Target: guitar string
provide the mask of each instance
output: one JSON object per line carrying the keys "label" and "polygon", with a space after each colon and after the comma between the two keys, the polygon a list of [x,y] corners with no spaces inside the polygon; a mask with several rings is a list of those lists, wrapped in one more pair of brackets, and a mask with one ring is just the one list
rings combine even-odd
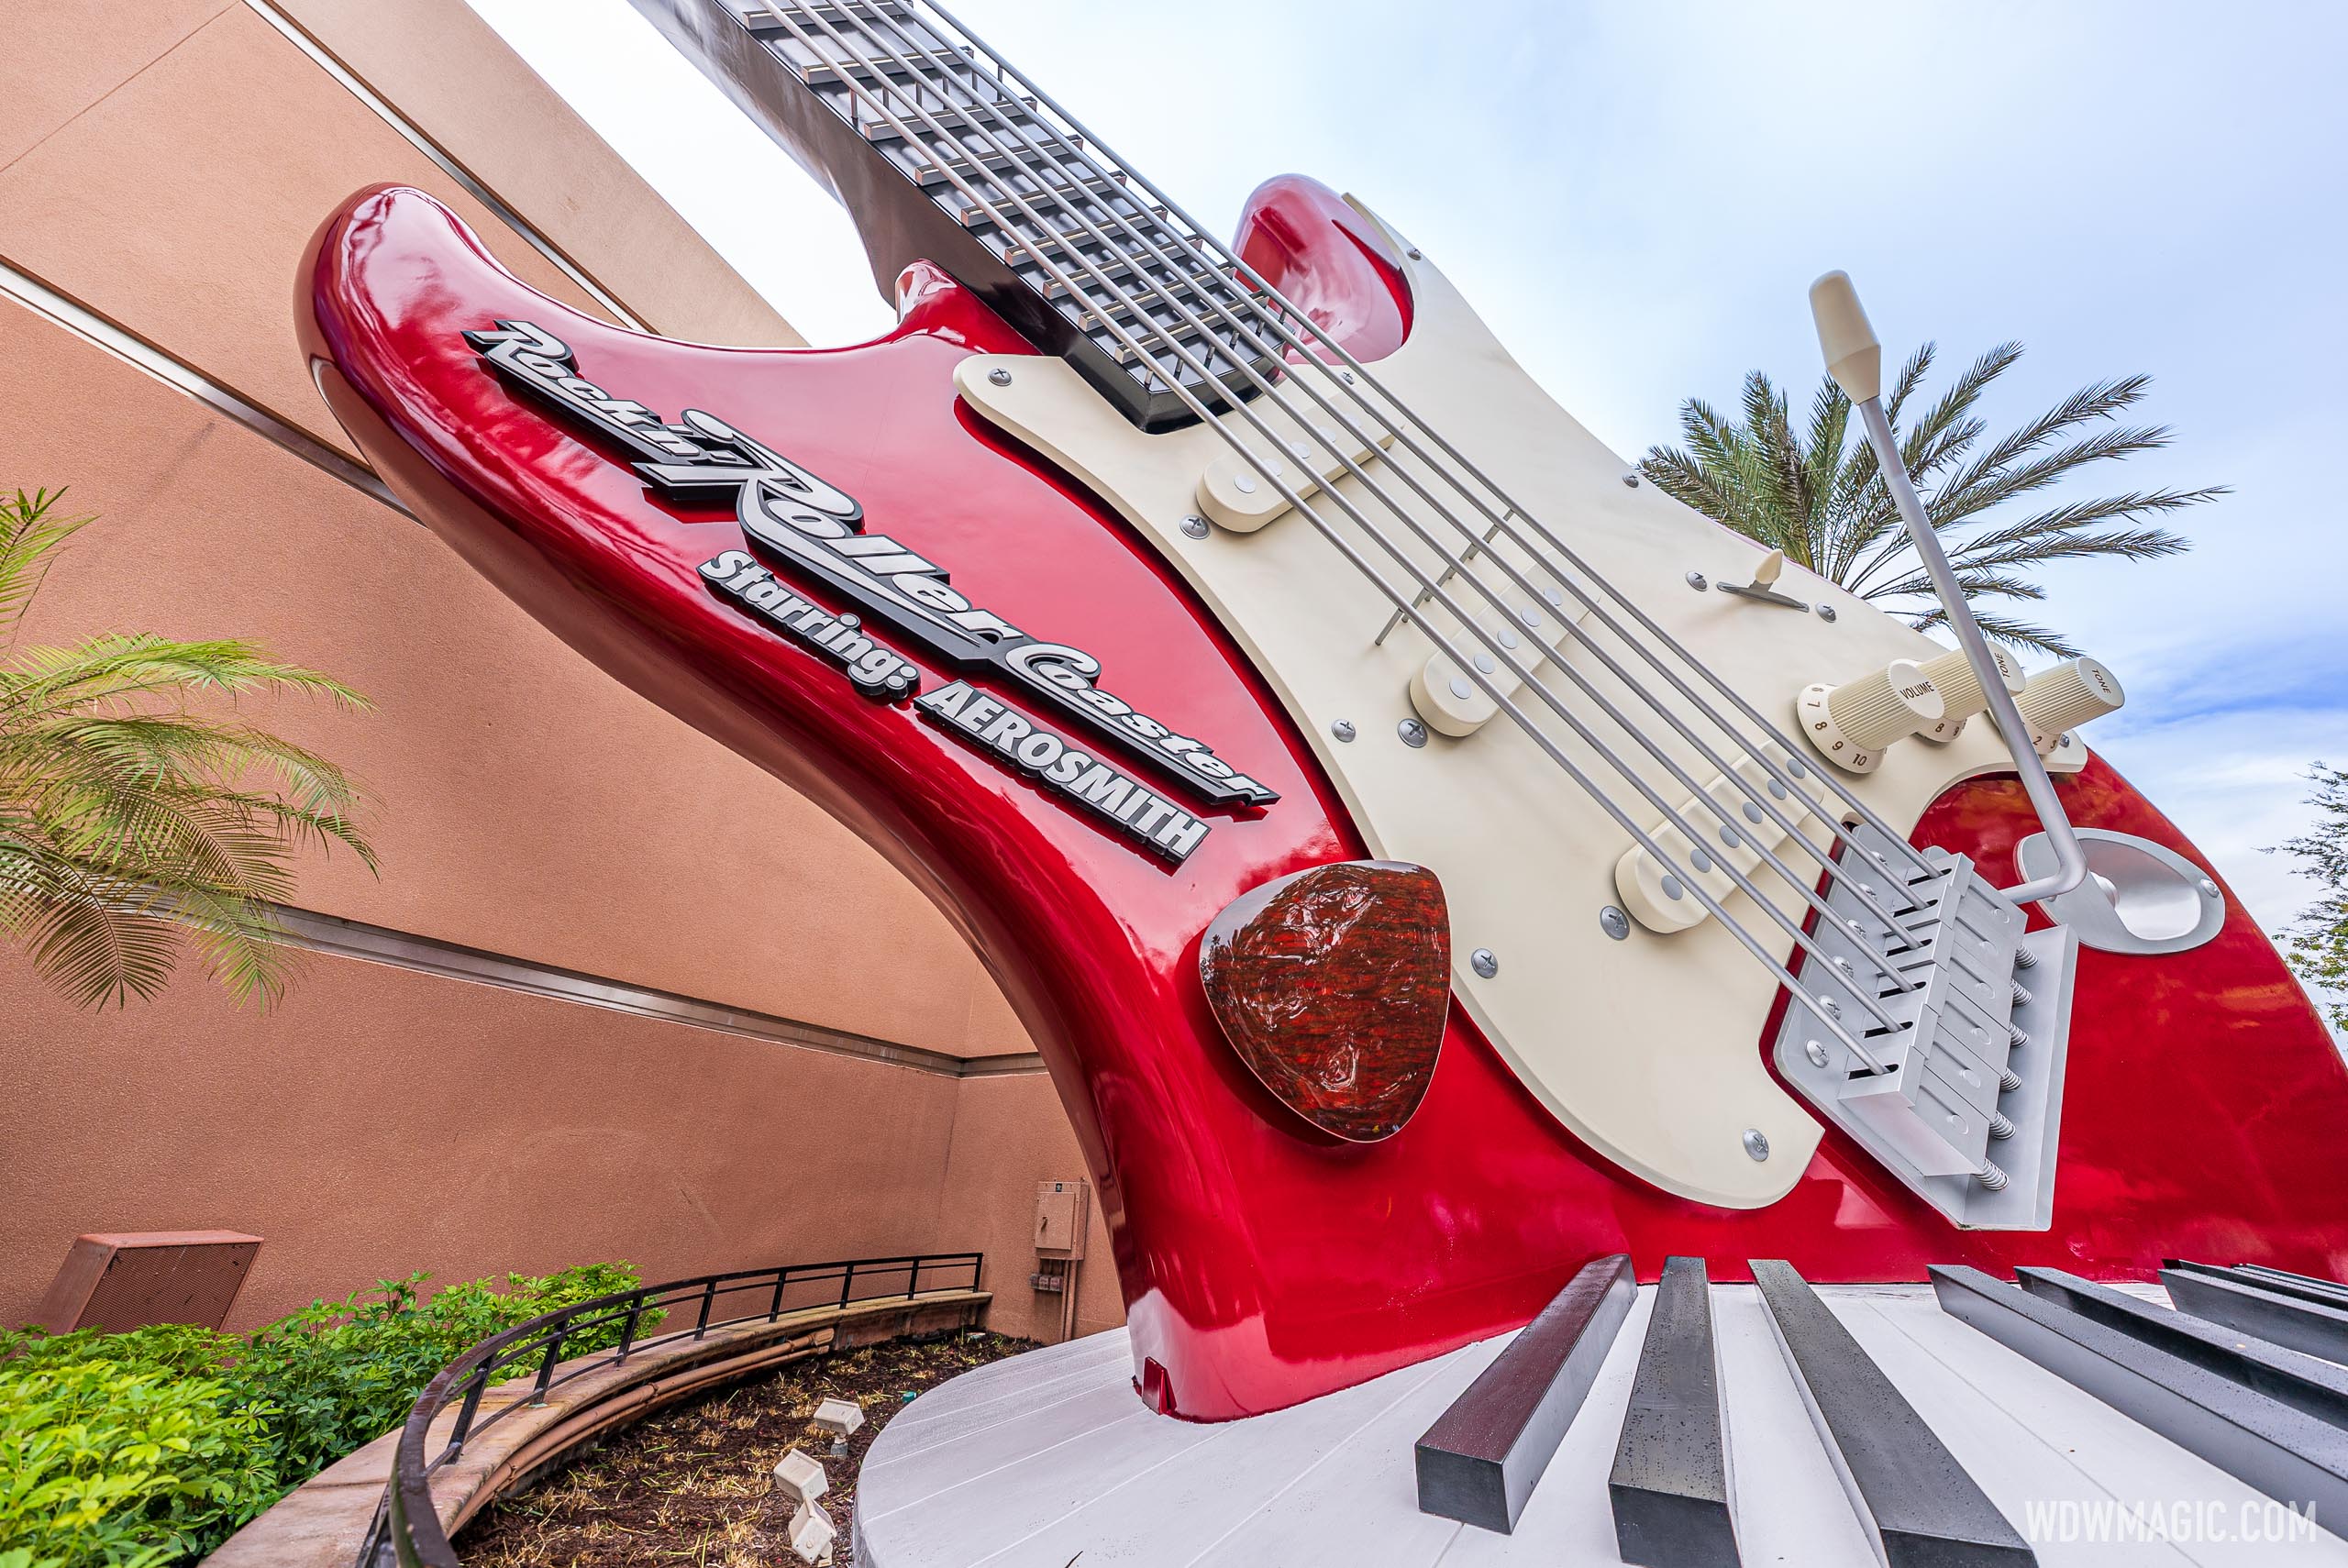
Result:
{"label": "guitar string", "polygon": [[[1571,759],[1545,732],[1467,659],[1442,631],[1417,613],[1412,603],[1276,473],[1266,480],[1353,565],[1444,652],[1634,840],[1663,866],[1780,982],[1800,991],[1800,981]],[[915,91],[909,93],[875,69],[871,73],[882,78],[878,93],[857,83],[854,73],[770,0],[764,7],[857,97],[864,100],[897,134],[917,147],[922,143],[889,106],[887,98],[904,99],[910,112],[958,148],[961,143],[919,104],[918,88],[936,85],[914,73]],[[1649,803],[1692,842],[1699,837],[1644,779],[1623,765],[1563,702],[1503,649],[1501,656],[1516,677],[1542,697],[1586,744],[1616,765]],[[1465,624],[1471,620],[1455,601],[1374,525],[1354,513],[1357,525],[1389,551],[1437,602]],[[1713,862],[1803,949],[1824,962],[1823,953],[1731,863]],[[1193,414],[1216,429],[1244,459],[1253,460],[1245,442],[1212,414],[1195,392],[1177,380],[1170,390]],[[1886,1012],[1871,991],[1846,974],[1833,974],[1832,980],[1894,1033],[1911,1026]],[[984,210],[1012,234],[1018,232],[994,204],[980,194],[948,166],[940,170],[976,208]],[[1883,1066],[1832,1016],[1821,1021],[1861,1059],[1880,1072]],[[1172,353],[1206,382],[1213,380],[1197,356],[1174,339],[1168,344]],[[1132,309],[1137,303],[1079,255],[1079,264]],[[1103,326],[1132,350],[1154,360],[1130,331],[1111,319]],[[1012,191],[1008,195],[1045,234],[1056,232],[1023,196]],[[1067,271],[1047,256],[1037,254],[1036,260],[1081,298]],[[1268,442],[1279,440],[1253,410],[1242,403],[1239,411]],[[819,14],[809,18],[845,48],[847,42]],[[1896,986],[1905,983],[1878,955],[1871,955]],[[1428,541],[1456,571],[1464,569],[1447,551]]]}
{"label": "guitar string", "polygon": [[[1818,898],[1806,882],[1797,878],[1764,846],[1740,832],[1733,818],[1644,734],[1629,723],[1579,673],[1569,667],[1561,667],[1617,723],[1657,756],[1696,799],[1703,800],[1730,824],[1723,836],[1733,845],[1739,836],[1755,847],[1761,858],[1766,859],[1792,889],[1829,919],[1841,920],[1829,905]],[[948,94],[936,90],[942,86],[956,86],[969,93],[971,84],[957,83],[937,83],[923,76],[914,62],[892,50],[897,63],[904,67],[914,86],[910,92],[889,79],[889,73],[864,58],[823,18],[815,17],[815,23],[835,39],[858,65],[867,68],[870,74],[880,79],[884,94],[907,100],[911,112],[929,124],[932,129],[951,143],[955,155],[975,170],[981,161],[972,154],[969,147],[920,105],[920,91],[925,87],[933,90],[943,103],[952,103]],[[1527,683],[1584,741],[1616,767],[1631,784],[1691,843],[1700,843],[1700,836],[1690,824],[1671,809],[1643,778],[1623,762],[1548,689],[1527,669],[1517,665],[1513,658],[1509,659],[1512,671]],[[1730,862],[1715,859],[1711,862],[1716,865],[1797,943],[1814,956],[1825,957],[1800,927],[1769,900]],[[1404,552],[1401,551],[1367,518],[1350,505],[1341,494],[1333,496],[1364,531],[1381,544],[1438,597],[1448,609],[1465,624],[1469,619],[1441,591],[1439,585],[1428,581]],[[1902,1027],[1879,1004],[1877,999],[1855,982],[1847,971],[1835,975],[1835,981],[1846,989],[1889,1030]],[[1911,981],[1879,955],[1870,953],[1883,977],[1889,980],[1895,991],[1920,988],[1920,983]],[[833,71],[839,80],[855,91],[852,75],[810,38],[805,42],[827,69]],[[1440,543],[1417,525],[1406,513],[1401,520],[1456,571],[1464,570],[1460,562],[1444,550]],[[958,186],[964,186],[966,194],[1008,229],[1012,226],[1002,219],[1000,210],[975,192],[967,190],[966,183],[947,171]],[[1016,190],[1006,193],[1030,218],[1047,230],[1050,227]],[[904,128],[877,95],[858,92],[879,112],[894,123],[902,135]],[[1275,439],[1252,411],[1242,411],[1268,439]],[[1205,373],[1195,358],[1177,344],[1176,349],[1192,368]],[[1250,370],[1251,378],[1256,380],[1259,389],[1279,401],[1270,385]],[[1470,570],[1464,574],[1489,594],[1492,591]],[[1113,244],[1090,223],[1095,239],[1107,248]],[[1494,595],[1495,603],[1503,613],[1512,616],[1515,613]],[[1656,857],[1676,872],[1678,867],[1659,854]],[[1888,922],[1889,929],[1896,934],[1902,931],[1898,922]],[[1682,871],[1678,878],[1684,891],[1689,880]],[[1399,512],[1390,498],[1382,496],[1390,510]],[[1129,306],[1136,304],[1117,289]],[[1234,440],[1233,444],[1245,452],[1244,444]],[[1086,222],[1081,213],[1072,214],[1081,222]],[[1116,329],[1121,337],[1127,336],[1122,328]],[[1497,690],[1490,693],[1497,699]]]}
{"label": "guitar string", "polygon": [[[921,91],[927,88],[947,104],[951,96],[908,64],[911,91],[889,80],[888,74],[866,60],[818,14],[810,18],[845,50],[849,65],[860,65],[880,81],[879,92],[858,84],[857,74],[770,3],[768,11],[857,97],[864,100],[896,133],[918,148],[922,143],[889,106],[888,98],[903,99],[909,111],[946,139],[969,166],[979,166],[967,147],[922,106]],[[1685,890],[1692,890],[1730,932],[1787,984],[1795,984],[1790,975],[1650,837],[1586,774],[1570,761],[1551,738],[1478,670],[1470,675],[1529,736],[1663,866],[1677,874]],[[1532,674],[1503,652],[1513,674],[1534,690],[1584,742],[1616,767],[1641,795],[1692,842],[1699,836],[1644,778],[1623,764],[1576,715]],[[1461,666],[1468,665],[1448,640],[1415,612],[1397,591],[1278,476],[1267,474],[1267,479],[1356,567]],[[1334,496],[1369,536],[1377,540],[1447,610],[1464,624],[1469,619],[1454,601],[1371,523],[1340,495]],[[1714,861],[1800,948],[1823,960],[1825,956],[1802,929],[1766,898],[1733,863]],[[1868,987],[1859,985],[1845,968],[1831,979],[1893,1032],[1909,1026],[1887,1013]],[[1207,412],[1194,392],[1177,382],[1174,389],[1179,398],[1211,425],[1245,457],[1246,444]],[[984,210],[1008,231],[1017,232],[994,204],[975,191],[948,167],[942,171],[977,208]],[[1211,379],[1196,356],[1176,340],[1169,345],[1178,358],[1204,380]],[[1007,194],[1043,232],[1053,232],[1052,226],[1014,190]],[[1254,410],[1243,404],[1240,411],[1267,440],[1278,440]],[[1107,324],[1112,334],[1140,353],[1141,348],[1130,331],[1112,321]],[[1898,989],[1906,983],[1879,955],[1869,954]],[[1423,540],[1459,571],[1461,564],[1415,525]],[[1862,1059],[1873,1063],[1874,1057],[1836,1026],[1833,1031],[1846,1041]],[[1048,258],[1037,259],[1072,286],[1065,271]],[[1135,304],[1128,294],[1102,279],[1130,307]],[[970,88],[968,83],[947,83],[943,86]],[[1085,262],[1086,269],[1100,279],[1099,270]]]}
{"label": "guitar string", "polygon": [[[1697,658],[1630,597],[1586,564],[1575,551],[1456,449],[1438,427],[1420,418],[1340,342],[1325,341],[1318,346],[1403,414],[1407,421],[1497,497],[1506,512],[1528,523],[1568,563],[1586,575],[1658,644],[1671,650],[1771,740],[1784,745],[1784,734],[1708,663]],[[964,39],[963,53],[974,50],[986,55],[990,71],[999,79],[1007,73],[1066,127],[1067,140],[1093,147],[1093,156],[1117,166],[1120,177],[1139,187],[1175,221],[1162,225],[1172,238],[1211,268],[1219,266],[1206,252],[1210,249],[1253,288],[1293,312],[1294,306],[1228,245],[1204,227],[1170,195],[1120,158],[1050,94],[987,43],[938,0],[920,1]],[[1886,836],[1918,870],[1933,871],[1934,867],[1837,777],[1822,772],[1820,778],[1851,812]],[[1632,638],[1599,609],[1607,624],[1715,723],[1721,722],[1645,643]],[[1503,521],[1446,471],[1444,476],[1497,527]],[[1781,785],[1792,785],[1765,754],[1754,756]],[[1414,454],[1430,462],[1407,427],[1395,433]],[[1722,723],[1719,726],[1743,748],[1750,747],[1747,739]],[[1375,414],[1365,392],[1351,394]],[[1286,337],[1279,321],[1267,318],[1268,326]],[[1306,345],[1290,337],[1290,346],[1310,352]],[[1060,133],[1038,114],[1037,123]],[[1838,831],[1845,845],[1856,845]]]}
{"label": "guitar string", "polygon": [[[1744,800],[1743,810],[1751,823],[1771,820],[1785,835],[1795,842],[1831,877],[1844,877],[1845,889],[1894,935],[1903,932],[1899,922],[1872,896],[1871,885],[1849,876],[1832,856],[1774,804],[1767,792],[1746,779],[1656,694],[1646,688],[1570,616],[1563,618],[1564,629],[1617,679],[1638,696],[1711,765]],[[1728,846],[1733,850],[1740,836],[1745,839],[1784,880],[1804,891],[1812,908],[1828,918],[1841,919],[1811,891],[1811,878],[1797,878],[1764,845],[1736,822],[1737,811],[1718,800],[1709,788],[1700,787],[1656,742],[1616,710],[1580,673],[1560,660],[1558,666],[1619,727],[1634,739],[1721,821]],[[1038,157],[1049,161],[1065,184],[1055,187],[987,127],[972,125],[972,128],[994,147],[1002,160],[1044,191],[1087,189],[1093,183],[1032,137],[1017,121],[994,105],[1003,100],[999,96],[984,106]],[[1169,271],[1187,277],[1191,276],[1151,238],[1145,228],[1126,217],[1112,200],[1100,203],[1112,219]],[[1313,433],[1336,457],[1346,471],[1364,484],[1394,515],[1409,524],[1409,517],[1348,453],[1316,429]],[[1278,362],[1281,351],[1269,346],[1209,291],[1201,290],[1202,296],[1262,359]],[[1370,450],[1376,444],[1344,412],[1332,405],[1313,378],[1291,378],[1322,409],[1343,424],[1360,449]],[[1556,603],[1556,593],[1536,588],[1507,558],[1493,553],[1492,558],[1530,602]],[[1441,513],[1465,536],[1467,532],[1407,467],[1395,462],[1390,466],[1420,500]],[[1680,682],[1681,693],[1742,751],[1751,751],[1751,744]],[[964,58],[948,50],[931,50],[883,14],[872,17],[928,58],[947,57],[962,62]],[[1508,622],[1522,622],[1522,612],[1507,604],[1470,571],[1466,574]],[[1574,593],[1586,608],[1603,615],[1602,608],[1566,573],[1553,570],[1548,573]],[[1105,248],[1123,249],[1070,203],[1070,212]],[[1258,387],[1302,426],[1308,424],[1258,375],[1249,374]],[[1161,301],[1180,312],[1202,333],[1211,330],[1187,306],[1167,295],[1162,288],[1157,291]],[[1779,777],[1770,782],[1780,800],[1797,799],[1794,784]],[[1280,324],[1275,326],[1288,346],[1309,354],[1309,348]],[[883,49],[910,72],[917,71],[914,61],[883,43]],[[1806,812],[1836,831],[1841,825],[1831,813],[1819,812],[1805,804]],[[1543,559],[1538,549],[1512,532],[1512,537],[1537,561]],[[1609,628],[1626,643],[1633,641],[1617,623]],[[1859,847],[1842,831],[1834,835],[1855,849]],[[1463,553],[1463,561],[1479,553],[1472,542]],[[868,21],[850,7],[843,8],[860,24]],[[1889,868],[1878,853],[1872,856],[1888,876]],[[1900,990],[1918,988],[1893,976]],[[957,117],[970,124],[969,113],[957,109]],[[939,94],[942,103],[952,104],[945,94]],[[1772,736],[1789,749],[1792,744]],[[1492,641],[1490,634],[1481,634],[1484,641]],[[1192,248],[1192,255],[1206,260]],[[1532,658],[1535,668],[1543,660]]]}

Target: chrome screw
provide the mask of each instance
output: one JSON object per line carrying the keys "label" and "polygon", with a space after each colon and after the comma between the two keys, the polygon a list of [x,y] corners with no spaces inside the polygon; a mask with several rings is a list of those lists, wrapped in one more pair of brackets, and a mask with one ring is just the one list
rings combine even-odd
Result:
{"label": "chrome screw", "polygon": [[1427,739],[1427,730],[1423,723],[1414,719],[1405,719],[1397,725],[1397,734],[1405,745],[1415,749],[1423,747]]}
{"label": "chrome screw", "polygon": [[1744,1150],[1755,1162],[1766,1162],[1769,1156],[1770,1146],[1767,1136],[1757,1129],[1747,1128],[1743,1133],[1742,1140]]}
{"label": "chrome screw", "polygon": [[1828,1066],[1829,1056],[1826,1049],[1820,1041],[1813,1039],[1806,1042],[1804,1049],[1805,1055],[1813,1066],[1822,1069]]}
{"label": "chrome screw", "polygon": [[1007,386],[1013,383],[1013,374],[1006,369],[997,368],[989,373],[988,379],[991,383],[997,386]]}
{"label": "chrome screw", "polygon": [[1209,525],[1202,517],[1193,514],[1185,516],[1180,525],[1181,533],[1193,539],[1204,539],[1209,534]]}
{"label": "chrome screw", "polygon": [[1470,962],[1475,974],[1485,978],[1495,977],[1499,966],[1496,955],[1489,949],[1478,948],[1471,954]]}
{"label": "chrome screw", "polygon": [[1356,738],[1357,732],[1355,726],[1350,721],[1341,720],[1332,725],[1331,732],[1334,737],[1340,742],[1350,743]]}
{"label": "chrome screw", "polygon": [[1630,920],[1624,911],[1617,906],[1609,905],[1602,909],[1600,915],[1600,922],[1602,932],[1611,938],[1617,941],[1626,940],[1631,931]]}
{"label": "chrome screw", "polygon": [[1816,613],[1822,620],[1831,624],[1836,621],[1838,613],[1835,608],[1830,604],[1821,603],[1816,608]]}
{"label": "chrome screw", "polygon": [[1636,489],[1640,483],[1640,477],[1635,471],[1624,473],[1622,477],[1622,481],[1626,488]]}
{"label": "chrome screw", "polygon": [[2199,889],[2205,897],[2215,899],[2221,896],[2221,891],[2218,886],[2212,880],[2205,878],[2200,881]]}
{"label": "chrome screw", "polygon": [[1340,372],[1340,379],[1346,384],[1355,384],[1356,379],[1353,373],[1349,370]]}
{"label": "chrome screw", "polygon": [[1703,574],[1698,571],[1691,570],[1685,574],[1684,580],[1689,587],[1700,592],[1705,591],[1709,585],[1708,580]]}

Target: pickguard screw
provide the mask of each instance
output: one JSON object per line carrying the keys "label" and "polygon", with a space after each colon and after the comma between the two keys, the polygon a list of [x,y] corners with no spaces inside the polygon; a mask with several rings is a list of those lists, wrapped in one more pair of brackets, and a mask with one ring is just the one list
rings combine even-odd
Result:
{"label": "pickguard screw", "polygon": [[1709,585],[1708,580],[1703,574],[1699,571],[1691,570],[1685,574],[1684,580],[1689,588],[1700,592],[1706,590]]}
{"label": "pickguard screw", "polygon": [[1622,477],[1622,482],[1626,488],[1636,489],[1640,483],[1640,476],[1635,472],[1625,472]]}
{"label": "pickguard screw", "polygon": [[2220,897],[2220,889],[2213,880],[2204,878],[2199,884],[2200,890],[2205,897],[2214,899]]}
{"label": "pickguard screw", "polygon": [[1822,620],[1831,624],[1837,620],[1837,612],[1833,605],[1822,603],[1816,607],[1816,613]]}
{"label": "pickguard screw", "polygon": [[1180,525],[1181,531],[1186,536],[1195,539],[1204,539],[1209,534],[1209,525],[1203,518],[1194,514],[1185,516]]}
{"label": "pickguard screw", "polygon": [[1475,973],[1485,979],[1496,977],[1499,966],[1496,955],[1489,949],[1478,948],[1471,954],[1470,964]]}
{"label": "pickguard screw", "polygon": [[1813,1039],[1806,1042],[1804,1049],[1805,1055],[1813,1066],[1822,1069],[1828,1066],[1829,1056],[1824,1045],[1819,1041]]}
{"label": "pickguard screw", "polygon": [[1404,744],[1413,748],[1424,747],[1427,738],[1427,730],[1422,723],[1414,719],[1405,719],[1398,724],[1397,733]]}
{"label": "pickguard screw", "polygon": [[1346,384],[1355,384],[1357,380],[1350,370],[1341,371],[1341,380]]}
{"label": "pickguard screw", "polygon": [[991,383],[997,386],[1007,386],[1013,383],[1013,374],[1006,369],[997,368],[989,373],[988,379]]}
{"label": "pickguard screw", "polygon": [[1631,928],[1629,918],[1622,909],[1609,904],[1601,910],[1599,920],[1602,932],[1611,938],[1617,941],[1627,940]]}
{"label": "pickguard screw", "polygon": [[1423,259],[1423,254],[1421,250],[1416,248],[1412,248],[1407,252],[1409,259]]}
{"label": "pickguard screw", "polygon": [[1332,734],[1338,742],[1350,743],[1355,739],[1357,734],[1356,727],[1350,721],[1341,720],[1335,723],[1331,728]]}
{"label": "pickguard screw", "polygon": [[1760,1130],[1748,1128],[1743,1132],[1742,1140],[1744,1150],[1755,1162],[1766,1162],[1769,1156],[1770,1147],[1767,1137]]}

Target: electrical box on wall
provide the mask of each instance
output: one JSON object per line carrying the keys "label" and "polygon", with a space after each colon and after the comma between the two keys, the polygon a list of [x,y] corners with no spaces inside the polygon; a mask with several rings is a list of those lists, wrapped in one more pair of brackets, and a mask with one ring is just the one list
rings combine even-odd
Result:
{"label": "electrical box on wall", "polygon": [[1079,1181],[1043,1181],[1038,1184],[1036,1222],[1036,1251],[1040,1258],[1064,1260],[1082,1260],[1089,1222],[1089,1184]]}

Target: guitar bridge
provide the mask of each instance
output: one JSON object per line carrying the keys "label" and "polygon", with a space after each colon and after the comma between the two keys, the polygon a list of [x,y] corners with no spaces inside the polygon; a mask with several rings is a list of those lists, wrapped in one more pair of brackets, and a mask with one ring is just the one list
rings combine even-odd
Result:
{"label": "guitar bridge", "polygon": [[[1772,1050],[1776,1067],[1811,1107],[1954,1223],[1968,1229],[2043,1230],[2050,1226],[2077,940],[2065,925],[2030,933],[2024,913],[1989,884],[1967,857],[1926,848],[1931,872],[1899,874],[1904,863],[1886,835],[1862,825],[1851,836],[1881,875],[1832,878],[1826,897],[1836,921],[1821,922],[1815,937],[1825,960],[1809,958],[1798,972],[1803,992],[1790,997]],[[1918,988],[1875,997],[1901,1027],[1853,1032],[1867,1059],[1839,1041],[1821,1015],[1850,1024],[1859,1017],[1855,988],[1877,975],[1882,954]],[[1888,927],[1858,899],[1870,893],[1897,922]]]}

